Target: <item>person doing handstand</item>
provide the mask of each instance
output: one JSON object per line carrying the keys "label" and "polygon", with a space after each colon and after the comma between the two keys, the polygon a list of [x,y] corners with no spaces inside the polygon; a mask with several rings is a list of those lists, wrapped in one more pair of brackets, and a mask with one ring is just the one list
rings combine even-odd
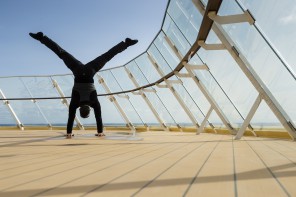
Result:
{"label": "person doing handstand", "polygon": [[101,114],[101,107],[97,97],[97,93],[94,84],[94,75],[109,61],[116,55],[131,46],[137,43],[139,41],[128,38],[114,46],[110,50],[103,54],[86,64],[82,63],[62,48],[56,43],[41,32],[36,33],[28,33],[31,37],[39,41],[53,51],[59,58],[63,60],[65,64],[72,72],[74,76],[74,85],[72,91],[71,100],[69,108],[69,113],[67,125],[67,132],[66,137],[71,139],[72,135],[72,130],[77,108],[79,108],[81,118],[88,118],[90,111],[90,107],[93,107],[97,126],[97,136],[104,136],[103,130],[103,126]]}

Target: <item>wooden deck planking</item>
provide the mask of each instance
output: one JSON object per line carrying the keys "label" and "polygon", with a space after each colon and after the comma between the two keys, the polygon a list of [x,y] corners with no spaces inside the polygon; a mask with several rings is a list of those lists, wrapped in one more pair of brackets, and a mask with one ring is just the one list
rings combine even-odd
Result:
{"label": "wooden deck planking", "polygon": [[[100,139],[89,135],[92,131],[77,131],[77,137],[70,140],[64,139],[59,131],[12,131],[0,131],[0,196],[102,196],[251,196],[296,196],[296,189],[293,184],[296,180],[296,143],[289,140],[245,137],[241,140],[233,140],[233,136],[229,135],[204,134],[196,135],[192,133],[166,132],[145,132],[137,134],[143,138],[143,141],[113,140]],[[110,131],[109,135],[114,135]]]}

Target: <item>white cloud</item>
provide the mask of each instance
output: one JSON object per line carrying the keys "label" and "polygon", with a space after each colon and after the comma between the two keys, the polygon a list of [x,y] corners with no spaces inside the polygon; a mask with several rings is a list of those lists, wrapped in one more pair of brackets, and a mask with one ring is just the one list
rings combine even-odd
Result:
{"label": "white cloud", "polygon": [[279,21],[286,25],[289,24],[296,23],[296,10],[294,7],[293,12],[289,12],[288,15],[285,16],[279,19]]}

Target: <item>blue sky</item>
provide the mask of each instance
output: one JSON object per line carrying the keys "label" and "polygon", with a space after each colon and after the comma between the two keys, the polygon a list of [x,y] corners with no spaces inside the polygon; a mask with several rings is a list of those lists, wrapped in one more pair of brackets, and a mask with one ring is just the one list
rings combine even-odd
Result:
{"label": "blue sky", "polygon": [[104,67],[108,68],[123,65],[138,55],[145,51],[160,29],[164,14],[168,0],[69,0],[28,0],[24,1],[16,0],[0,0],[0,76],[40,75],[61,74],[66,74],[71,73],[61,60],[52,52],[39,42],[31,38],[27,33],[41,31],[60,45],[83,63],[90,61],[106,51],[113,46],[127,37],[138,39],[139,43],[118,55]]}

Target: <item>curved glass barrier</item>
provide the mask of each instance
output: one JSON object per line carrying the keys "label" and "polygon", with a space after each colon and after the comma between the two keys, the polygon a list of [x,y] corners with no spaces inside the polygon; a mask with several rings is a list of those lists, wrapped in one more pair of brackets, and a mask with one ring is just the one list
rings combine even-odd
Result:
{"label": "curved glass barrier", "polygon": [[[123,66],[98,72],[94,78],[99,101],[101,105],[103,122],[105,126],[155,126],[164,128],[168,126],[181,127],[193,127],[197,129],[199,125],[230,129],[239,130],[245,122],[249,128],[261,129],[272,128],[284,129],[283,124],[273,112],[268,102],[264,101],[264,95],[270,96],[277,109],[283,113],[292,129],[296,123],[296,108],[295,101],[296,95],[295,64],[296,60],[294,54],[296,49],[293,34],[296,28],[291,28],[293,9],[288,6],[294,2],[290,0],[264,2],[242,1],[223,1],[218,12],[219,16],[242,14],[245,9],[249,9],[256,21],[254,25],[245,22],[225,24],[221,25],[222,33],[228,36],[238,53],[240,58],[244,58],[247,68],[253,72],[257,81],[262,84],[263,92],[259,93],[258,89],[242,69],[238,62],[228,50],[215,48],[210,50],[200,44],[197,39],[202,28],[202,22],[205,16],[200,11],[211,1],[169,0],[166,12],[161,29],[147,50],[143,53]],[[0,127],[21,125],[25,126],[65,126],[67,122],[68,111],[73,83],[73,75],[56,75],[48,76],[0,77],[1,102],[0,109]],[[96,126],[94,113],[87,119],[82,119],[77,112],[76,126],[80,123],[84,126]],[[207,44],[223,44],[212,28],[205,42]],[[257,109],[251,110],[257,98],[263,99]],[[250,120],[246,120],[249,114],[254,114]],[[286,12],[282,12],[280,7],[285,7]],[[190,58],[186,55],[191,51]],[[273,14],[267,14],[273,9]],[[196,50],[196,46],[201,47]]]}
{"label": "curved glass barrier", "polygon": [[[295,78],[287,69],[283,63],[278,57],[274,51],[268,44],[262,35],[255,27],[250,25],[247,23],[239,23],[237,24],[233,24],[223,25],[224,30],[229,34],[239,50],[243,53],[246,59],[259,77],[266,86],[267,90],[275,99],[279,104],[291,118],[292,120],[296,120],[296,107],[292,98],[296,98],[296,91],[292,91],[296,89],[296,82]],[[219,14],[224,15],[230,15],[236,13],[242,13],[241,9],[236,2],[224,1],[219,11]],[[263,13],[266,8],[261,6]],[[279,37],[282,32],[278,32]],[[255,14],[255,19],[257,18]]]}

